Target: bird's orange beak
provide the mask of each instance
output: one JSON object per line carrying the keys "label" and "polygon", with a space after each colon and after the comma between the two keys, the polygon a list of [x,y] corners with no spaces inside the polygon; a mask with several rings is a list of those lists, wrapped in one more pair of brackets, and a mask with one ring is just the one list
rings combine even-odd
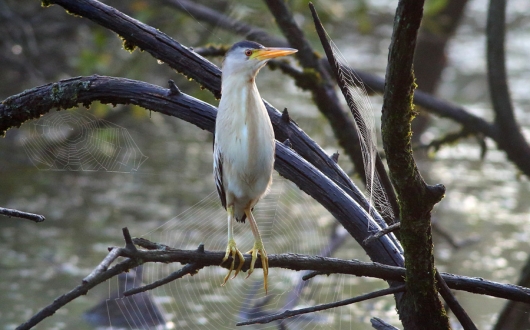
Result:
{"label": "bird's orange beak", "polygon": [[259,60],[260,61],[289,55],[297,52],[298,50],[297,49],[287,48],[264,48],[262,49],[258,49],[254,51],[250,58]]}

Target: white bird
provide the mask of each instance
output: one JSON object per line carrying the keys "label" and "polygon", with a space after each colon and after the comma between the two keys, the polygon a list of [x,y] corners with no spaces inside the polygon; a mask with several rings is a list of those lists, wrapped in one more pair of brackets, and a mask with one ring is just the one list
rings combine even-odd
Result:
{"label": "white bird", "polygon": [[216,186],[220,199],[228,214],[228,244],[223,262],[232,257],[231,267],[222,284],[225,285],[234,269],[236,257],[240,261],[233,278],[239,273],[245,261],[243,255],[237,248],[233,233],[234,220],[244,223],[248,219],[255,239],[254,246],[248,253],[253,255],[247,277],[253,272],[258,253],[260,254],[264,276],[264,288],[267,293],[268,259],[252,210],[256,204],[267,192],[272,182],[275,148],[274,134],[271,122],[255,82],[256,74],[270,59],[295,53],[297,49],[285,48],[267,48],[257,43],[249,41],[242,41],[233,45],[226,54],[222,68],[222,95],[218,110],[215,130],[213,167]]}

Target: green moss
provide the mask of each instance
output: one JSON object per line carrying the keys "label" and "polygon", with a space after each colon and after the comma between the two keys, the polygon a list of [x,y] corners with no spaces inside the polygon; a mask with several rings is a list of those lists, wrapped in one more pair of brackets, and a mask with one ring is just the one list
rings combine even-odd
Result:
{"label": "green moss", "polygon": [[305,90],[311,90],[316,86],[322,83],[322,78],[319,72],[316,70],[312,68],[304,68],[303,71],[302,75],[295,77],[295,84],[299,87]]}
{"label": "green moss", "polygon": [[51,100],[55,103],[59,103],[62,99],[63,94],[64,90],[60,83],[54,83],[52,86],[50,97]]}
{"label": "green moss", "polygon": [[137,47],[133,42],[122,37],[121,38],[123,41],[123,48],[131,53],[134,52],[134,51]]}

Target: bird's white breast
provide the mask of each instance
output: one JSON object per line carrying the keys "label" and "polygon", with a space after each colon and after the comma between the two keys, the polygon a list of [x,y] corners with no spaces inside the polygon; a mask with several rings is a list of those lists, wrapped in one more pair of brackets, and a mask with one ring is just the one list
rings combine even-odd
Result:
{"label": "bird's white breast", "polygon": [[223,96],[220,103],[216,124],[216,143],[222,154],[223,160],[223,181],[228,200],[231,194],[238,204],[253,201],[254,205],[267,190],[270,184],[274,160],[274,134],[270,120],[255,84],[235,79],[234,81],[223,81],[223,86],[230,86],[230,89],[223,89]]}

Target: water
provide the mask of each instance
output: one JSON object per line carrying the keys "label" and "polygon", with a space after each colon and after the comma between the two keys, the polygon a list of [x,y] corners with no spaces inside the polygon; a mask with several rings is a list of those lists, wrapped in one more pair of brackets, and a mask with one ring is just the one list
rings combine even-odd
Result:
{"label": "water", "polygon": [[[58,296],[72,289],[103,259],[109,246],[122,246],[121,228],[128,227],[133,235],[168,242],[175,246],[194,248],[202,241],[208,250],[223,250],[226,243],[225,215],[217,200],[211,173],[211,135],[186,123],[153,113],[150,118],[143,110],[118,107],[111,113],[126,112],[107,119],[114,124],[126,128],[141,152],[148,157],[135,172],[39,171],[22,147],[24,139],[30,136],[29,123],[22,130],[12,130],[0,142],[0,206],[43,214],[48,220],[38,225],[25,220],[1,218],[0,269],[0,328],[13,329]],[[429,183],[443,183],[447,188],[446,198],[436,207],[433,218],[457,240],[479,238],[477,243],[455,250],[440,237],[435,236],[435,257],[440,270],[514,284],[528,256],[530,184],[489,140],[487,158],[481,162],[479,146],[473,138],[452,146],[444,147],[430,159],[419,159],[422,173]],[[219,286],[226,270],[213,266],[155,291],[154,295],[177,329],[212,328],[233,328],[238,313],[254,283],[261,285],[262,273],[258,269],[247,281],[241,276],[229,282],[225,289]],[[256,210],[268,253],[292,252],[314,254],[325,244],[334,221],[328,213],[288,182],[276,177],[272,193]],[[450,48],[450,62],[440,89],[441,96],[460,102],[475,114],[491,119],[484,73],[484,40],[477,37],[484,24],[485,1],[472,1],[464,25]],[[338,149],[329,127],[311,104],[306,92],[301,93],[286,79],[278,83],[279,73],[264,69],[257,83],[264,97],[280,109],[288,107],[293,119],[331,154]],[[385,298],[345,307],[332,312],[320,313],[316,324],[299,323],[292,328],[320,329],[368,328],[368,317],[377,316],[399,325],[392,299]],[[530,118],[524,110],[530,101],[524,86],[525,72],[529,72],[527,22],[523,20],[508,40],[510,80],[518,117],[526,133],[530,127]],[[332,276],[315,278],[303,292],[299,305],[311,305],[347,298],[385,286],[380,280]],[[49,329],[93,329],[82,318],[82,314],[118,288],[117,279],[102,285],[64,307],[36,328]],[[349,58],[356,66],[383,73],[388,39],[375,43],[367,37],[360,38],[361,46],[349,49],[350,38],[334,39],[344,53],[355,54],[364,48],[374,55]],[[458,292],[457,297],[480,329],[489,329],[505,301]],[[283,306],[285,297],[298,280],[298,273],[273,269],[271,273],[271,299],[266,306],[271,309]],[[423,137],[427,140],[457,129],[454,124],[446,120],[434,119],[434,125]],[[364,252],[350,239],[337,253],[337,257],[367,260]],[[235,234],[243,250],[252,244],[249,229],[239,225]],[[147,267],[144,274],[147,279],[179,267],[179,265]],[[340,161],[345,170],[352,170],[345,156]],[[383,26],[377,28],[381,37],[391,32]],[[509,5],[519,9],[526,2],[514,1]],[[378,110],[381,101],[376,96],[372,102]],[[165,84],[167,72],[156,83]],[[517,11],[513,9],[510,17],[517,21]],[[94,105],[90,113],[96,113],[102,108]],[[253,302],[264,296],[259,290]]]}

